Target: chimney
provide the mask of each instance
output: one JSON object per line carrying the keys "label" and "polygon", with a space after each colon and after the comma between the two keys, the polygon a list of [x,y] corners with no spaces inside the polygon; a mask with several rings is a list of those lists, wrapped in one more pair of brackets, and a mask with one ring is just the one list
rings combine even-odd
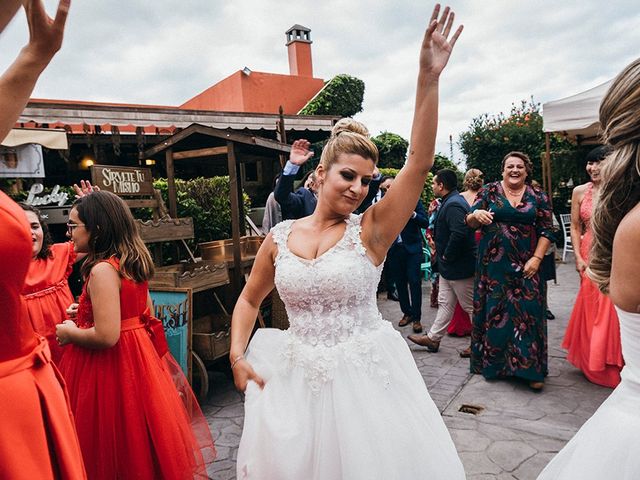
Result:
{"label": "chimney", "polygon": [[290,75],[309,77],[313,77],[313,73],[311,51],[311,46],[310,29],[300,25],[296,24],[286,31],[288,55],[290,71]]}

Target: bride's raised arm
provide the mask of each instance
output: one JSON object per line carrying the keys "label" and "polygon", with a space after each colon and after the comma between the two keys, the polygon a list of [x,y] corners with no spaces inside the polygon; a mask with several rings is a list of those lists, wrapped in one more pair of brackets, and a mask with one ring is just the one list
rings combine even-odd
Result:
{"label": "bride's raised arm", "polygon": [[463,28],[461,24],[451,36],[454,19],[454,13],[447,6],[440,16],[440,5],[437,4],[434,9],[421,46],[417,84],[415,109],[407,161],[394,181],[394,185],[383,199],[365,212],[362,221],[363,231],[362,236],[365,243],[373,255],[379,259],[384,258],[389,247],[404,227],[414,211],[428,173],[434,161],[438,114],[438,100],[439,78],[448,61],[454,46]]}

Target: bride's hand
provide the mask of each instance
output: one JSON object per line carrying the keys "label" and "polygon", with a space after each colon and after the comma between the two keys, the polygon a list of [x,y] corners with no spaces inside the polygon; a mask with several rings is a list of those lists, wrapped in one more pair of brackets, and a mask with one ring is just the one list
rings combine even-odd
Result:
{"label": "bride's hand", "polygon": [[265,382],[254,370],[250,363],[243,358],[236,362],[232,367],[232,371],[236,388],[241,392],[245,392],[249,380],[254,381],[261,389],[264,388]]}
{"label": "bride's hand", "polygon": [[449,6],[445,8],[439,21],[440,4],[436,4],[433,11],[428,28],[425,33],[420,53],[420,72],[433,76],[438,77],[445,67],[448,61],[454,46],[463,29],[463,25],[460,25],[450,39],[448,39],[452,28],[455,15]]}

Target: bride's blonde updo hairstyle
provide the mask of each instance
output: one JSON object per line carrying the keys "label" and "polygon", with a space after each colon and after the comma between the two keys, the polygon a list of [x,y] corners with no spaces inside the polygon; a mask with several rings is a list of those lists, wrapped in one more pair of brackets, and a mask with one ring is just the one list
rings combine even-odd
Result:
{"label": "bride's blonde updo hairstyle", "polygon": [[640,200],[640,59],[637,59],[623,70],[614,80],[602,101],[599,112],[603,143],[610,145],[613,150],[604,162],[602,173],[602,183],[600,188],[599,199],[594,210],[592,222],[594,237],[587,273],[604,293],[608,293],[611,268],[613,239],[617,228],[622,219]]}
{"label": "bride's blonde updo hairstyle", "polygon": [[361,123],[350,118],[343,118],[334,125],[331,135],[321,154],[320,164],[325,170],[329,170],[341,154],[355,154],[371,159],[376,165],[378,161],[378,150],[375,144],[371,141],[367,128]]}

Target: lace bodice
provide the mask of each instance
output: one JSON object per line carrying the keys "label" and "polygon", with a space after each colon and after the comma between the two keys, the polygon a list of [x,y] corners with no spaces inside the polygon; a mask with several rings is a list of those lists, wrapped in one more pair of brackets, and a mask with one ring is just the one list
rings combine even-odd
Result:
{"label": "lace bodice", "polygon": [[376,302],[376,294],[382,267],[373,265],[360,238],[360,216],[352,215],[345,220],[347,224],[343,237],[330,249],[313,261],[298,257],[289,250],[287,244],[293,220],[284,221],[272,229],[273,237],[278,249],[275,265],[275,284],[284,303],[289,317],[288,344],[285,354],[293,364],[303,366],[313,389],[317,389],[331,377],[331,373],[339,361],[346,359],[383,374],[383,370],[378,368],[375,342],[369,340],[370,333],[380,328],[392,328],[388,322],[383,321]]}

